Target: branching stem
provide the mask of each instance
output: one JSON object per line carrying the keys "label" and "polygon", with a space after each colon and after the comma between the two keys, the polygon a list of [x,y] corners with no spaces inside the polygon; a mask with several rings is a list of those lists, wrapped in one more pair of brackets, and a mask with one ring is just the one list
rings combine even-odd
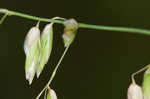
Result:
{"label": "branching stem", "polygon": [[54,78],[59,66],[60,66],[61,63],[65,55],[69,48],[69,46],[67,47],[66,48],[62,55],[55,68],[47,84],[46,85],[39,94],[36,98],[37,99],[39,99],[42,94],[49,86]]}
{"label": "branching stem", "polygon": [[134,77],[134,76],[143,71],[149,68],[150,68],[150,64],[141,69],[131,75],[132,83],[136,83]]}
{"label": "branching stem", "polygon": [[0,20],[0,24],[2,24],[8,15],[8,12],[7,14],[6,12]]}

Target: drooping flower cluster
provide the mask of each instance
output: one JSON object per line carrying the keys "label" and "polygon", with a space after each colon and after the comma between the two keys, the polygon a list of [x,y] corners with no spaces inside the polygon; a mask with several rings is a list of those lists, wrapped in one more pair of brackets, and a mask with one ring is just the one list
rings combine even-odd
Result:
{"label": "drooping flower cluster", "polygon": [[[39,77],[44,68],[48,61],[51,54],[53,42],[53,23],[50,23],[45,26],[42,32],[42,34],[40,34],[39,24],[38,22],[37,26],[31,28],[27,34],[26,38],[25,39],[24,46],[25,56],[26,54],[25,68],[26,80],[28,80],[30,85],[31,84],[32,84],[35,74],[37,75],[37,79]],[[64,21],[64,27],[65,25],[63,37],[64,45],[65,47],[69,47],[69,46],[73,41],[75,37],[78,27],[78,26],[77,22],[73,19],[68,20]],[[48,92],[46,98],[47,99],[57,99],[56,93],[52,89],[48,88]]]}

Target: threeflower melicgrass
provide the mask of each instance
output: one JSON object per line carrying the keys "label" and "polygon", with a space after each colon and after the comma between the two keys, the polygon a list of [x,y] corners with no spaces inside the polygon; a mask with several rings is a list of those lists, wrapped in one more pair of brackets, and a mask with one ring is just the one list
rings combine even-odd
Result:
{"label": "threeflower melicgrass", "polygon": [[[37,25],[32,27],[27,34],[25,38],[24,45],[24,49],[26,58],[25,63],[25,72],[26,80],[28,80],[29,84],[33,84],[32,83],[36,73],[38,79],[40,76],[51,55],[53,44],[53,24],[55,23],[64,25],[64,32],[62,36],[64,44],[65,49],[60,59],[55,67],[49,80],[45,87],[41,91],[36,98],[37,99],[41,98],[40,97],[43,93],[45,90],[45,94],[44,99],[58,99],[54,90],[50,88],[51,83],[55,76],[58,68],[62,61],[70,46],[74,40],[76,36],[78,28],[82,28],[93,29],[111,31],[120,31],[132,33],[136,33],[141,34],[150,35],[150,30],[133,28],[123,27],[116,27],[108,26],[94,25],[79,23],[74,19],[70,19],[68,20],[64,18],[58,17],[57,17],[50,19],[46,18],[42,18],[21,13],[15,11],[11,11],[6,9],[0,9],[0,13],[4,14],[0,21],[0,24],[2,24],[8,15],[12,15],[21,17],[38,21]],[[132,74],[132,82],[128,89],[127,96],[128,99],[150,99],[150,65],[149,65]],[[141,86],[137,84],[136,83],[134,77],[136,75],[145,70],[143,82]],[[40,22],[48,22],[47,26],[46,24],[41,34],[39,27]]]}

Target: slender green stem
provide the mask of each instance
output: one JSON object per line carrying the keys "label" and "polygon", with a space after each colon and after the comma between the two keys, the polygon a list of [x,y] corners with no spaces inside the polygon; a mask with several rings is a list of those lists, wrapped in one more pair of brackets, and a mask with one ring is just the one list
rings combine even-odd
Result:
{"label": "slender green stem", "polygon": [[66,48],[61,57],[54,70],[47,84],[46,85],[39,94],[36,98],[37,99],[39,99],[43,92],[48,88],[55,76],[59,66],[60,66],[61,63],[65,55],[69,48],[69,46],[67,47]]}
{"label": "slender green stem", "polygon": [[126,32],[134,33],[141,34],[150,35],[150,30],[144,29],[133,28],[125,27],[115,27],[109,26],[95,25],[83,24],[79,24],[80,29],[81,28],[94,29],[100,30],[113,31]]}
{"label": "slender green stem", "polygon": [[[79,28],[83,28],[92,29],[100,30],[113,31],[125,32],[136,33],[141,34],[150,35],[150,30],[144,29],[133,28],[125,27],[118,27],[108,26],[96,25],[92,25],[88,24],[78,23]],[[33,16],[27,14],[21,13],[15,11],[11,11],[6,9],[0,9],[0,13],[6,14],[7,12],[10,16],[11,15],[22,17],[28,19],[39,21],[44,22],[51,22],[61,24],[65,23],[64,22],[63,20],[58,20],[46,18],[44,18]]]}
{"label": "slender green stem", "polygon": [[18,12],[14,11],[12,11],[5,9],[0,9],[0,13],[4,13],[2,14],[8,13],[10,15],[22,17],[28,19],[39,21],[44,22],[51,22],[61,24],[63,24],[63,21],[61,20],[50,19],[46,18],[42,18],[30,15]]}
{"label": "slender green stem", "polygon": [[148,65],[143,68],[132,74],[131,79],[132,79],[132,83],[136,83],[135,82],[134,76],[143,71],[149,68],[150,68],[150,64]]}

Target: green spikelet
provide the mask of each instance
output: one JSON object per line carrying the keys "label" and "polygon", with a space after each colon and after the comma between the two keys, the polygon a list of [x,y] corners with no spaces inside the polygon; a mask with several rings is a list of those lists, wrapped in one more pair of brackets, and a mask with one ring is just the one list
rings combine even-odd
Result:
{"label": "green spikelet", "polygon": [[53,24],[54,23],[49,23],[51,24],[47,24],[44,29],[42,33],[41,40],[41,48],[40,61],[39,65],[37,69],[37,77],[39,77],[41,73],[44,68],[45,65],[48,61],[52,50],[53,36],[53,26],[52,28]]}
{"label": "green spikelet", "polygon": [[47,94],[46,99],[57,99],[57,98],[56,94],[54,90],[49,88]]}

